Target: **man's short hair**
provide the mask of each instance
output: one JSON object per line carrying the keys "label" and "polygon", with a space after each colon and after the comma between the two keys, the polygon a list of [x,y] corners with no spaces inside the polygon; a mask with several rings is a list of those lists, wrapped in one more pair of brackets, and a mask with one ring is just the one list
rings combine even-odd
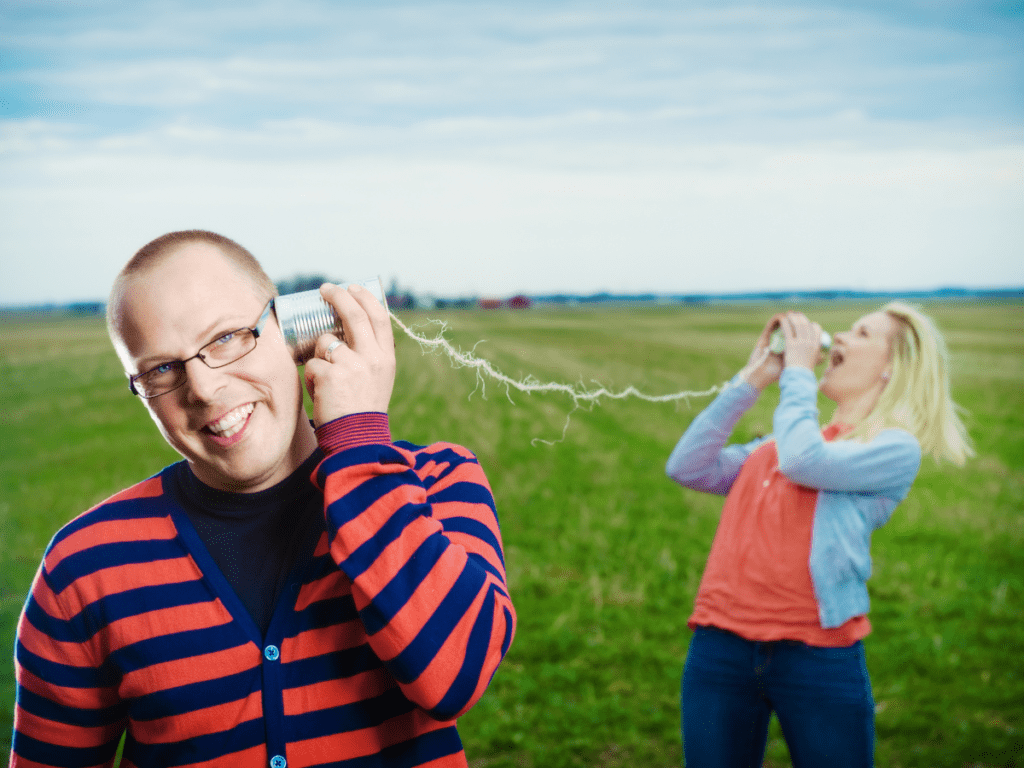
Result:
{"label": "man's short hair", "polygon": [[131,278],[156,266],[188,245],[204,242],[215,247],[248,279],[259,294],[265,294],[268,299],[278,294],[276,286],[253,255],[237,242],[214,232],[203,230],[184,230],[167,233],[153,240],[139,249],[120,271],[113,284],[107,304],[107,320],[108,330],[112,338],[120,338],[122,329],[121,296],[127,283]]}

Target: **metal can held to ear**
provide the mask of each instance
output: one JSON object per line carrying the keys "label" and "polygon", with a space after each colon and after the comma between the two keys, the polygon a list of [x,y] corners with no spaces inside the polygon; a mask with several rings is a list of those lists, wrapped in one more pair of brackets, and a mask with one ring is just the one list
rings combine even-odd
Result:
{"label": "metal can held to ear", "polygon": [[[311,290],[279,296],[274,299],[274,309],[283,337],[297,365],[301,365],[313,357],[317,338],[324,333],[332,333],[344,339],[342,323],[331,306],[322,297],[318,289]],[[354,281],[371,292],[387,311],[386,297],[379,276],[368,280]],[[346,288],[353,283],[339,283],[341,287]]]}
{"label": "metal can held to ear", "polygon": [[[782,354],[785,349],[785,338],[782,329],[778,328],[771,334],[768,348],[770,352],[777,354]],[[820,346],[822,351],[828,351],[832,344],[832,337],[826,332],[822,330],[820,341]]]}

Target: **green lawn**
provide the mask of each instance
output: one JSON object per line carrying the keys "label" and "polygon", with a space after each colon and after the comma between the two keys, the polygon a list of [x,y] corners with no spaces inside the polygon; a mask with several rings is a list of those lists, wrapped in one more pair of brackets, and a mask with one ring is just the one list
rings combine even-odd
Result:
{"label": "green lawn", "polygon": [[[459,723],[471,765],[547,768],[566,766],[677,766],[681,763],[678,687],[689,635],[685,624],[714,531],[722,500],[681,489],[664,477],[663,464],[676,440],[707,399],[659,405],[631,399],[575,411],[561,439],[572,403],[564,394],[521,394],[487,381],[484,389],[469,369],[456,369],[399,335],[399,371],[391,413],[393,435],[413,441],[454,440],[475,450],[491,481],[501,517],[510,586],[519,617],[516,640],[484,699]],[[969,424],[980,454],[964,470],[925,462],[913,491],[874,539],[875,573],[871,585],[873,634],[865,641],[877,704],[878,766],[1006,766],[1024,763],[1024,524],[1024,305],[996,304],[930,304],[954,352],[955,397],[970,411]],[[43,549],[58,526],[91,505],[175,459],[129,391],[98,318],[0,317],[0,644],[11,650],[17,617]],[[741,366],[771,307],[718,306],[702,308],[582,309],[402,314],[409,325],[439,316],[449,322],[449,339],[487,359],[512,376],[623,388],[631,384],[651,394],[703,389],[726,380]],[[737,441],[769,430],[777,391],[769,390],[737,428]],[[838,304],[804,309],[834,332],[873,307]],[[0,666],[0,745],[10,732],[13,691],[12,666]],[[785,745],[774,728],[766,765],[789,766]]]}

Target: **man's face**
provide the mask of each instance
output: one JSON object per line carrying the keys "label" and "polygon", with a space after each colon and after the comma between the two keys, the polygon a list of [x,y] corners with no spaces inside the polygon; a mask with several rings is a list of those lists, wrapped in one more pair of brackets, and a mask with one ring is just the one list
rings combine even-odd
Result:
{"label": "man's face", "polygon": [[[224,367],[210,370],[199,358],[186,363],[187,382],[177,390],[143,401],[167,442],[188,461],[195,475],[205,484],[224,490],[252,492],[268,488],[290,475],[311,454],[316,442],[302,408],[302,391],[296,367],[284,343],[275,319],[270,317],[252,353]],[[164,362],[190,358],[203,346],[234,329],[254,326],[270,296],[260,295],[252,282],[211,244],[195,243],[185,247],[155,267],[130,279],[122,295],[122,338],[113,341],[124,366],[131,375],[146,371]]]}

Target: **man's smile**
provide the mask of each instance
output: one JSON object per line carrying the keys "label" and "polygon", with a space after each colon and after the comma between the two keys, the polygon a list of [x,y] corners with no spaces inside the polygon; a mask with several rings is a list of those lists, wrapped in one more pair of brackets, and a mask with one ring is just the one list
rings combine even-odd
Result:
{"label": "man's smile", "polygon": [[205,425],[202,430],[220,441],[228,440],[243,430],[256,405],[250,402],[232,410],[218,419]]}

